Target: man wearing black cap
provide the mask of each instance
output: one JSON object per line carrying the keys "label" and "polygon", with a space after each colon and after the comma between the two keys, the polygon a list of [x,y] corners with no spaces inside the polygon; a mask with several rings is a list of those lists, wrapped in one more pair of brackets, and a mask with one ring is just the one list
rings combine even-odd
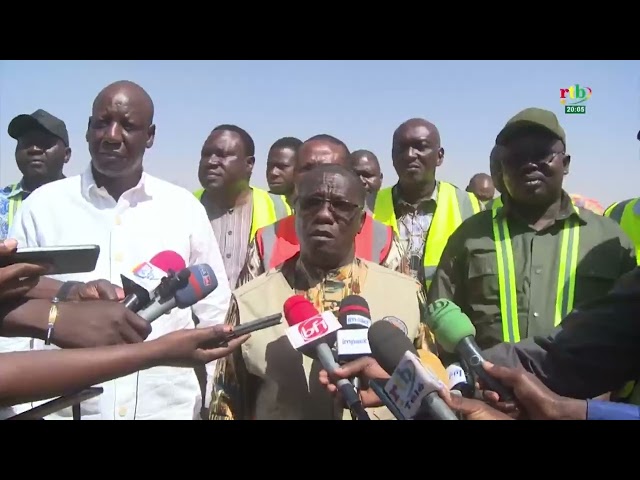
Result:
{"label": "man wearing black cap", "polygon": [[0,241],[6,238],[14,217],[22,201],[33,191],[44,184],[63,178],[63,167],[69,161],[71,154],[67,129],[64,122],[44,110],[40,109],[30,114],[23,114],[16,117],[9,123],[8,134],[17,141],[15,157],[17,165],[23,176],[19,183],[8,185],[0,191]]}
{"label": "man wearing black cap", "polygon": [[502,342],[517,342],[526,338],[548,335],[573,308],[607,293],[617,278],[635,267],[635,250],[629,239],[616,224],[609,219],[575,206],[563,188],[563,178],[569,173],[570,158],[566,146],[566,135],[553,112],[529,107],[512,118],[497,136],[496,143],[501,147],[500,156],[504,184],[503,205],[480,213],[466,220],[450,238],[429,293],[429,299],[447,298],[458,304],[474,323],[480,348],[488,348]]}

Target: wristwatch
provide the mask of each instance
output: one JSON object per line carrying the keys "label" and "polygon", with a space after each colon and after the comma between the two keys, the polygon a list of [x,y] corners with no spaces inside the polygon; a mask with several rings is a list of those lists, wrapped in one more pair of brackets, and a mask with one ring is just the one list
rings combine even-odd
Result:
{"label": "wristwatch", "polygon": [[64,282],[54,297],[59,301],[66,301],[68,296],[71,291],[72,287],[82,284],[84,282],[74,281],[68,281]]}

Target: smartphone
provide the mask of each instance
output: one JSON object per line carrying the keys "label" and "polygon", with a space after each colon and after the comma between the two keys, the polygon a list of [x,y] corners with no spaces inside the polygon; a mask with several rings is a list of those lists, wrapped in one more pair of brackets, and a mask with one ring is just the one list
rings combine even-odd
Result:
{"label": "smartphone", "polygon": [[230,333],[227,337],[227,339],[233,339],[249,333],[271,327],[280,324],[282,317],[282,313],[278,313],[255,320],[239,326],[234,328],[234,331]]}
{"label": "smartphone", "polygon": [[75,245],[70,246],[19,248],[14,253],[7,256],[0,256],[0,268],[19,263],[48,264],[53,268],[47,273],[50,275],[67,274],[92,272],[96,267],[100,251],[99,245]]}
{"label": "smartphone", "polygon": [[73,394],[57,398],[46,403],[14,416],[8,418],[5,420],[35,420],[42,419],[47,416],[69,407],[71,407],[82,402],[95,397],[103,393],[103,387],[91,387],[80,392]]}

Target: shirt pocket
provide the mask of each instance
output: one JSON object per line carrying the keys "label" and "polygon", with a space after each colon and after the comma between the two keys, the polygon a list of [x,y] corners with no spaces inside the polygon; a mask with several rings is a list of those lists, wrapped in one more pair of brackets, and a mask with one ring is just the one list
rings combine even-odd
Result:
{"label": "shirt pocket", "polygon": [[467,298],[467,302],[472,305],[476,304],[481,305],[495,302],[499,295],[499,281],[496,257],[494,252],[488,252],[484,253],[475,253],[469,257],[467,277],[467,286],[463,291]]}

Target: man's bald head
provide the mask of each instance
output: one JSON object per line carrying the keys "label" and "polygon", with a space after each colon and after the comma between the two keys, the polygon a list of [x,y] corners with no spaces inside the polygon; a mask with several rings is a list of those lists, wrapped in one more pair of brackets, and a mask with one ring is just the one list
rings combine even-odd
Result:
{"label": "man's bald head", "polygon": [[495,193],[494,185],[491,176],[484,173],[477,173],[471,177],[469,184],[466,189],[467,192],[474,193],[477,198],[482,202],[486,202],[492,199]]}
{"label": "man's bald head", "polygon": [[425,119],[421,118],[412,118],[402,123],[394,132],[393,136],[394,140],[401,134],[407,131],[422,127],[426,129],[429,133],[428,134],[429,138],[438,149],[441,144],[440,134],[438,128],[431,122]]}
{"label": "man's bald head", "polygon": [[324,164],[335,164],[350,167],[350,152],[345,143],[333,136],[326,134],[320,134],[307,139],[298,149],[294,171],[294,176],[310,170],[317,165]]}
{"label": "man's bald head", "polygon": [[106,98],[113,99],[123,95],[127,97],[130,102],[138,104],[139,108],[147,113],[149,121],[149,125],[153,124],[155,109],[153,101],[145,89],[136,83],[128,80],[121,80],[112,83],[102,89],[96,97],[93,103],[93,109],[95,110],[96,106]]}
{"label": "man's bald head", "polygon": [[326,184],[329,177],[340,177],[349,193],[349,199],[352,203],[363,206],[367,193],[359,177],[354,173],[352,169],[336,164],[322,164],[302,174],[299,180],[299,188],[302,192],[308,188],[312,190],[317,187]]}
{"label": "man's bald head", "polygon": [[137,181],[143,170],[142,164],[145,151],[153,145],[155,137],[155,125],[153,124],[154,108],[153,102],[148,94],[142,87],[131,81],[118,81],[107,86],[98,94],[93,103],[86,136],[94,170],[107,178],[124,180],[124,185]]}

